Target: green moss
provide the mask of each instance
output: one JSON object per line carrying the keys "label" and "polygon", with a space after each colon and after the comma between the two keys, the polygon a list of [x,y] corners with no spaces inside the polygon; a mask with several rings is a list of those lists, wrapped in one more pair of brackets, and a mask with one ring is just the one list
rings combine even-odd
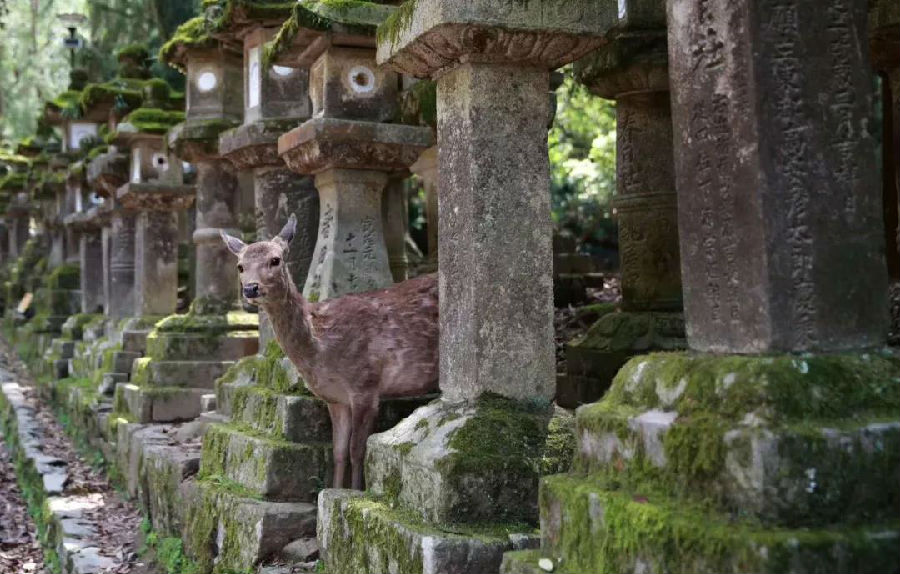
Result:
{"label": "green moss", "polygon": [[328,572],[424,572],[422,546],[413,536],[441,538],[451,540],[476,539],[488,544],[507,544],[510,534],[534,533],[534,529],[525,524],[509,523],[475,523],[463,525],[432,525],[424,523],[414,512],[399,506],[393,506],[386,500],[367,495],[337,499],[323,499],[322,504],[334,504],[329,513],[336,518],[329,523],[331,531],[319,534],[327,538],[329,551],[325,558]]}
{"label": "green moss", "polygon": [[602,403],[628,405],[644,409],[664,407],[687,417],[695,412],[714,412],[723,417],[738,420],[749,411],[774,422],[790,419],[833,419],[852,417],[854,413],[884,410],[895,412],[900,405],[900,358],[889,353],[816,355],[736,356],[695,355],[687,353],[659,353],[634,358],[621,369]]}
{"label": "green moss", "polygon": [[180,111],[169,111],[156,108],[138,108],[124,118],[123,123],[127,123],[133,125],[139,132],[161,134],[166,132],[174,126],[184,121],[185,117],[184,112]]}
{"label": "green moss", "polygon": [[258,328],[258,315],[248,313],[241,311],[228,311],[223,314],[206,314],[207,309],[200,301],[195,300],[189,313],[181,315],[171,315],[163,319],[156,324],[156,329],[161,332],[176,332],[203,333],[212,335],[221,334],[231,331],[241,331],[254,330]]}
{"label": "green moss", "polygon": [[571,413],[558,408],[548,424],[547,435],[539,468],[541,475],[546,475],[566,472],[570,469],[576,447],[575,418]]}
{"label": "green moss", "polygon": [[127,79],[120,78],[109,82],[100,84],[88,84],[81,93],[80,103],[83,109],[87,110],[99,105],[108,105],[120,109],[133,109],[139,107],[142,101],[142,83]]}
{"label": "green moss", "polygon": [[60,94],[46,104],[47,109],[58,113],[65,118],[76,119],[80,118],[83,114],[83,108],[81,104],[81,90],[72,90],[70,89]]}
{"label": "green moss", "polygon": [[109,145],[99,145],[93,148],[87,153],[86,159],[90,161],[94,159],[100,155],[109,152]]}
{"label": "green moss", "polygon": [[117,51],[116,56],[119,61],[127,59],[139,63],[146,61],[149,57],[149,52],[145,44],[133,43],[122,48]]}
{"label": "green moss", "polygon": [[12,172],[0,178],[0,190],[21,191],[28,179],[27,174],[14,172]]}
{"label": "green moss", "polygon": [[[544,478],[541,488],[541,520],[552,530],[545,533],[544,551],[554,556],[562,556],[564,570],[571,572],[618,572],[635,570],[639,563],[651,571],[694,572],[710,572],[789,571],[791,562],[802,555],[804,567],[810,571],[882,571],[897,560],[897,552],[891,539],[879,540],[855,529],[796,529],[764,528],[753,522],[737,521],[731,516],[712,512],[705,508],[668,498],[665,494],[648,491],[635,492],[622,489],[602,478],[562,476]],[[882,525],[877,530],[893,530],[899,526],[896,522]],[[850,562],[838,567],[834,560],[837,555]]]}
{"label": "green moss", "polygon": [[185,51],[191,49],[213,48],[217,43],[209,34],[211,23],[203,16],[199,16],[182,23],[174,34],[160,49],[158,56],[159,60],[184,72],[185,59]]}
{"label": "green moss", "polygon": [[385,42],[390,42],[392,47],[398,41],[400,36],[403,32],[410,24],[417,4],[417,0],[407,0],[378,27],[376,37],[378,45]]}
{"label": "green moss", "polygon": [[536,520],[536,508],[522,502],[533,498],[537,491],[537,483],[543,459],[550,413],[549,404],[531,404],[488,394],[479,398],[474,405],[474,412],[451,436],[448,443],[450,453],[437,462],[437,466],[452,490],[459,493],[459,500],[454,505],[449,522],[478,521],[489,515],[505,522],[528,522]]}
{"label": "green moss", "polygon": [[312,0],[294,5],[290,17],[284,23],[275,38],[267,44],[264,50],[264,64],[269,65],[290,49],[300,29],[327,31],[338,25],[345,33],[374,36],[376,27],[394,11],[394,7],[358,0]]}

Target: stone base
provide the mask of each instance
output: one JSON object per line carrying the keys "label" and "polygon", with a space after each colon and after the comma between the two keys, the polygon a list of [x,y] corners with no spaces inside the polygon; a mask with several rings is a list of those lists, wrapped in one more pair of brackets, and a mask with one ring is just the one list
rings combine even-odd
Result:
{"label": "stone base", "polygon": [[[900,561],[900,387],[900,353],[886,349],[878,352],[819,355],[726,356],[689,353],[660,353],[633,358],[621,370],[601,402],[578,408],[575,474],[546,477],[540,485],[542,552],[563,572],[830,572],[834,571],[895,572]],[[504,572],[533,572],[533,555],[518,555],[508,558]]]}
{"label": "stone base", "polygon": [[326,442],[291,442],[258,435],[252,435],[243,429],[230,424],[210,426],[204,438],[202,461],[202,471],[204,475],[218,476],[239,485],[249,493],[272,500],[282,500],[312,502],[320,488],[331,482],[332,468],[331,444]]}
{"label": "stone base", "polygon": [[141,423],[154,423],[188,421],[194,419],[202,412],[201,403],[201,397],[209,390],[192,388],[174,387],[143,387],[129,383],[118,383],[116,387],[114,404],[116,413],[125,415],[131,421]]}
{"label": "stone base", "polygon": [[557,403],[566,408],[574,408],[600,399],[608,388],[619,369],[633,356],[652,351],[667,351],[680,350],[687,347],[684,329],[684,322],[682,313],[635,312],[612,312],[604,315],[584,334],[567,345],[566,350],[567,375],[559,380],[556,397]]}
{"label": "stone base", "polygon": [[[897,520],[873,525],[806,529],[762,528],[757,523],[710,511],[646,491],[611,490],[609,483],[573,476],[555,476],[544,479],[541,490],[542,553],[561,566],[561,572],[684,572],[709,573],[766,572],[896,572],[900,559],[900,524]],[[508,558],[503,573],[535,572],[524,555]],[[527,563],[521,569],[513,566],[522,562]]]}
{"label": "stone base", "polygon": [[184,520],[184,506],[180,490],[181,484],[199,471],[200,453],[200,444],[196,442],[175,445],[151,444],[143,449],[142,474],[138,489],[138,499],[150,520],[154,530],[160,537],[181,537]]}
{"label": "stone base", "polygon": [[320,493],[318,503],[318,540],[326,571],[380,574],[391,572],[406,574],[456,574],[497,572],[504,552],[532,547],[537,543],[536,532],[521,525],[499,525],[477,528],[457,527],[446,529],[435,528],[418,520],[410,513],[395,509],[380,499],[357,491],[328,489]]}
{"label": "stone base", "polygon": [[392,429],[369,437],[366,461],[366,481],[373,493],[395,499],[402,505],[418,511],[421,519],[434,524],[490,521],[535,523],[537,516],[537,483],[544,461],[555,459],[556,455],[547,452],[555,447],[555,441],[547,439],[553,409],[519,403],[497,397],[486,396],[474,402],[453,404],[440,399],[418,409]]}
{"label": "stone base", "polygon": [[199,572],[244,572],[253,571],[254,566],[276,555],[288,543],[298,538],[311,536],[315,532],[316,506],[308,503],[272,502],[255,499],[243,492],[235,485],[209,479],[189,480],[182,483],[179,494],[184,508],[185,524],[183,535],[185,551],[197,563]]}

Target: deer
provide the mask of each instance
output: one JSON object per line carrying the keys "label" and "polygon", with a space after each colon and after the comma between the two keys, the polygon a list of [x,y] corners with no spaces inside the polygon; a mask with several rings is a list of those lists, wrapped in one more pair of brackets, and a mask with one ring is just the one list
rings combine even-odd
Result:
{"label": "deer", "polygon": [[237,256],[242,296],[251,304],[265,311],[271,323],[276,339],[313,394],[326,402],[332,426],[333,450],[333,487],[344,487],[348,455],[352,472],[351,489],[364,489],[363,467],[367,440],[372,432],[382,398],[422,395],[438,390],[438,288],[435,274],[425,275],[378,290],[349,294],[319,302],[310,302],[297,288],[285,263],[285,257],[296,230],[297,218],[292,213],[283,228],[273,239],[249,244],[222,231],[221,236],[229,251]]}

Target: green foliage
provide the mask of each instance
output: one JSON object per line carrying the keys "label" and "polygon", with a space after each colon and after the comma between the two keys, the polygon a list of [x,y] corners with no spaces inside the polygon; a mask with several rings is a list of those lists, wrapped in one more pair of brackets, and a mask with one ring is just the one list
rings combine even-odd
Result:
{"label": "green foliage", "polygon": [[598,244],[612,239],[616,236],[610,219],[611,213],[610,202],[615,190],[616,121],[614,103],[594,96],[574,80],[570,70],[566,69],[563,83],[557,91],[557,112],[548,136],[549,157],[551,170],[551,195],[553,219],[557,230],[569,233],[578,240],[582,249],[591,249],[584,244]]}
{"label": "green foliage", "polygon": [[173,126],[184,121],[184,113],[180,111],[168,111],[156,108],[139,108],[128,115],[124,120],[124,122],[131,124],[140,132],[161,134],[166,132]]}

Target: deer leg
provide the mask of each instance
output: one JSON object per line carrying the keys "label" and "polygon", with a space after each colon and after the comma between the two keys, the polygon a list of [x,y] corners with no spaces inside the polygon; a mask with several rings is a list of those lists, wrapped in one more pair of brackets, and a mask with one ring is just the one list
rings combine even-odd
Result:
{"label": "deer leg", "polygon": [[367,398],[351,403],[352,429],[350,440],[350,454],[352,469],[352,488],[356,490],[364,490],[364,462],[367,438],[371,435],[378,412],[379,398],[376,394],[373,398]]}
{"label": "deer leg", "polygon": [[328,407],[332,426],[333,454],[333,468],[334,472],[333,483],[333,488],[343,488],[345,483],[346,468],[351,432],[351,411],[348,405],[336,403],[328,403]]}

